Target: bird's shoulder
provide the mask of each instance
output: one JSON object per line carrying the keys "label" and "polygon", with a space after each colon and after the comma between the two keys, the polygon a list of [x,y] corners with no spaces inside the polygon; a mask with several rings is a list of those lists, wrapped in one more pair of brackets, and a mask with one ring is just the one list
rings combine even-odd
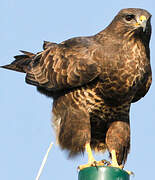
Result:
{"label": "bird's shoulder", "polygon": [[94,60],[94,53],[96,57],[96,52],[101,52],[103,48],[103,44],[102,46],[97,40],[95,36],[90,36],[86,37],[75,37],[64,41],[60,43],[56,43],[45,41],[44,42],[43,47],[43,51],[40,53],[38,53],[42,56],[42,60],[44,60],[48,56],[49,58],[49,55],[53,57],[52,59],[61,60],[65,58],[65,60],[70,61],[86,60]]}

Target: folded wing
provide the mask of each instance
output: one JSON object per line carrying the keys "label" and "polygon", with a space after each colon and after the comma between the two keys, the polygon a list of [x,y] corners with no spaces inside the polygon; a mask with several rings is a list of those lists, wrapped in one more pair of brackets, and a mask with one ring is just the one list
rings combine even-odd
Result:
{"label": "folded wing", "polygon": [[2,66],[4,68],[26,73],[26,82],[33,85],[44,88],[48,90],[53,90],[53,91],[77,87],[88,83],[93,80],[101,73],[101,69],[98,64],[94,61],[92,57],[93,55],[84,47],[75,48],[75,49],[67,47],[63,44],[59,44],[46,42],[44,44],[44,51],[36,54],[31,53],[24,51],[20,51],[24,54],[22,55],[15,56],[15,60],[10,65]]}

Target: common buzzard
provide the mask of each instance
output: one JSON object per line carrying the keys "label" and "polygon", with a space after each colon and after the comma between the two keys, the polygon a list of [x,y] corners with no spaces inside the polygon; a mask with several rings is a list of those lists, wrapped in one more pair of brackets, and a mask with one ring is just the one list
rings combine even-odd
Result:
{"label": "common buzzard", "polygon": [[103,30],[95,35],[87,37],[77,37],[58,43],[44,42],[43,51],[36,54],[22,51],[22,55],[15,56],[15,61],[8,65],[2,66],[4,68],[26,73],[26,82],[37,87],[38,91],[53,99],[53,115],[54,113],[53,123],[56,133],[58,143],[62,149],[68,149],[70,157],[86,150],[88,154],[88,164],[79,168],[82,168],[96,164],[100,164],[100,162],[96,162],[92,154],[92,150],[97,151],[103,151],[108,150],[112,161],[111,166],[116,167],[123,168],[130,148],[130,128],[129,117],[130,105],[143,97],[148,91],[151,84],[151,79],[150,54],[149,43],[151,34],[150,13],[143,9],[130,8],[121,10],[107,27]]}

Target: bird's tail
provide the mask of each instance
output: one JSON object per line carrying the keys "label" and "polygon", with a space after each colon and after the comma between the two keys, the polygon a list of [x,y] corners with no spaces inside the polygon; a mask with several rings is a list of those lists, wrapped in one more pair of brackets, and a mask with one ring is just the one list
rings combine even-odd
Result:
{"label": "bird's tail", "polygon": [[19,51],[23,53],[24,54],[20,55],[14,56],[15,59],[11,64],[2,66],[0,67],[3,68],[16,71],[26,73],[28,71],[29,67],[30,64],[35,55],[35,54],[29,52],[23,51]]}

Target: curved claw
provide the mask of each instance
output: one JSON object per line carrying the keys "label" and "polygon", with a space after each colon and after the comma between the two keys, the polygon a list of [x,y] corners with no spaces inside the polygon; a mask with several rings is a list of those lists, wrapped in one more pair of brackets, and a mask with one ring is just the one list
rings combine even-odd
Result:
{"label": "curved claw", "polygon": [[108,166],[106,165],[110,163],[109,162],[105,160],[100,160],[102,161],[94,161],[90,163],[83,165],[78,166],[78,169],[81,170],[88,167],[93,167],[104,166]]}
{"label": "curved claw", "polygon": [[84,169],[88,167],[96,166],[96,161],[93,161],[95,162],[84,164],[85,165],[80,165],[78,166],[78,170],[80,170]]}
{"label": "curved claw", "polygon": [[111,163],[108,161],[104,159],[105,160],[101,160],[101,161],[104,165],[105,166],[109,166]]}
{"label": "curved claw", "polygon": [[120,165],[117,164],[111,163],[107,165],[110,167],[114,167],[119,168],[125,171],[130,175],[134,175],[133,176],[135,175],[134,172],[126,170],[123,169],[123,165],[118,166]]}
{"label": "curved claw", "polygon": [[131,175],[135,176],[134,172],[126,170],[125,171],[130,175]]}

